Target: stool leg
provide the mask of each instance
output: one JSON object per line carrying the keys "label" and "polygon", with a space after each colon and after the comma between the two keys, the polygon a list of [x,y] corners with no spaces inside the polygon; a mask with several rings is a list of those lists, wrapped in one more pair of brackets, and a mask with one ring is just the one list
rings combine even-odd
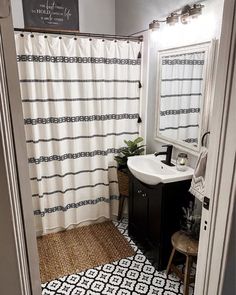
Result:
{"label": "stool leg", "polygon": [[188,295],[189,293],[189,286],[190,278],[190,274],[192,263],[192,257],[187,255],[186,260],[185,270],[184,279],[184,290],[183,295]]}
{"label": "stool leg", "polygon": [[123,208],[125,197],[125,196],[121,194],[120,196],[119,203],[118,219],[119,220],[120,220],[122,216]]}
{"label": "stool leg", "polygon": [[175,248],[173,248],[170,256],[166,271],[166,275],[168,276],[171,270],[171,266],[173,258],[175,254]]}

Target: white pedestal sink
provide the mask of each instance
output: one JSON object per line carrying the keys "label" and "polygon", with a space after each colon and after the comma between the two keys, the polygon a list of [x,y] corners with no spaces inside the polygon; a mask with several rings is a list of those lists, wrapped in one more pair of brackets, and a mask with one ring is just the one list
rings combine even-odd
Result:
{"label": "white pedestal sink", "polygon": [[129,169],[134,176],[142,182],[151,185],[156,185],[160,183],[167,183],[191,179],[194,171],[191,167],[187,167],[187,171],[178,171],[175,165],[171,167],[161,162],[161,161],[165,159],[165,156],[155,156],[152,154],[147,155],[135,156],[128,158],[128,165]]}

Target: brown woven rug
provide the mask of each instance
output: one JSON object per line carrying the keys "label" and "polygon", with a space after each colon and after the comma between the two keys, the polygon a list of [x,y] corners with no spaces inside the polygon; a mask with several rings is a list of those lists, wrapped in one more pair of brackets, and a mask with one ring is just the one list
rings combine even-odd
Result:
{"label": "brown woven rug", "polygon": [[63,276],[79,272],[105,264],[113,262],[134,255],[134,251],[131,247],[128,242],[110,220],[105,222],[77,228],[53,234],[48,234],[37,239],[40,263],[41,282],[44,283]]}

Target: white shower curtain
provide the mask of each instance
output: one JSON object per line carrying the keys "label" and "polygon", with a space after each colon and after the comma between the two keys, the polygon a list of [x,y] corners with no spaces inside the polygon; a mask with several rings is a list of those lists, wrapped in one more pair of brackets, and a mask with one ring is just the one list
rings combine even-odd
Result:
{"label": "white shower curtain", "polygon": [[205,51],[194,52],[162,57],[161,74],[161,84],[160,107],[160,130],[161,134],[170,138],[184,141],[196,145],[198,144],[200,117],[203,89],[203,75],[204,67]]}
{"label": "white shower curtain", "polygon": [[140,60],[138,56],[141,49],[141,44],[134,42],[81,38],[76,38],[72,36],[61,36],[23,33],[17,33],[15,37],[17,50],[17,57],[21,87],[30,177],[37,234],[44,234],[77,225],[105,218],[110,218],[112,214],[116,214],[119,193],[117,184],[116,165],[113,159],[115,155],[123,145],[123,139],[135,139],[138,135],[140,68]]}

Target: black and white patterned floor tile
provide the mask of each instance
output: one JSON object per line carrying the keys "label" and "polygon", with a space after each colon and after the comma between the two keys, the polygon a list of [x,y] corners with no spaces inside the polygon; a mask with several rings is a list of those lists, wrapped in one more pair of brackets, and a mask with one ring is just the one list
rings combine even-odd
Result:
{"label": "black and white patterned floor tile", "polygon": [[[119,260],[111,264],[108,264],[91,269],[86,271],[71,275],[62,277],[52,281],[42,284],[42,295],[98,295],[102,294],[107,295],[126,295],[130,294],[137,295],[145,294],[152,295],[168,295],[183,294],[183,286],[179,279],[174,275],[169,275],[167,280],[165,272],[156,271],[155,269],[128,235],[127,226],[127,220],[123,218],[122,222],[115,222],[115,224],[123,235],[127,238],[129,242],[136,252],[134,256]],[[193,295],[193,287],[190,287],[189,295]]]}

